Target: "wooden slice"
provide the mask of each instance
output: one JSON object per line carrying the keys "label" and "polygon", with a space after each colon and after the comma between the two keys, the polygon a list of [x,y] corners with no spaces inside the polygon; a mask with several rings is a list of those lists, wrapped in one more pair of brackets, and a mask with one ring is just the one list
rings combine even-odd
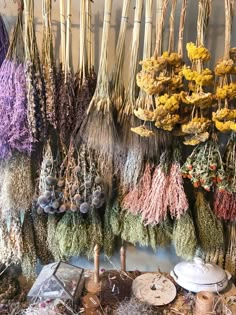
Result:
{"label": "wooden slice", "polygon": [[167,278],[160,274],[150,273],[146,273],[136,278],[133,282],[132,289],[133,293],[140,301],[148,304],[157,306],[166,305],[173,301],[176,296],[176,288],[174,284]]}

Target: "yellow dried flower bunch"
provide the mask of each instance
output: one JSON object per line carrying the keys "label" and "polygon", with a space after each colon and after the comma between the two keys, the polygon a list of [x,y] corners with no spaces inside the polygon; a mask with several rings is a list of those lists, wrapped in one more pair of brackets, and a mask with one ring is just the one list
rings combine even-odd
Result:
{"label": "yellow dried flower bunch", "polygon": [[173,91],[179,90],[183,88],[183,77],[181,73],[178,75],[174,75],[171,77],[171,81],[168,83],[168,87],[171,91],[175,92]]}
{"label": "yellow dried flower bunch", "polygon": [[223,122],[216,120],[215,121],[215,126],[219,131],[223,133],[227,132],[231,130],[232,121],[227,121]]}
{"label": "yellow dried flower bunch", "polygon": [[205,69],[200,73],[199,73],[196,71],[191,70],[191,68],[186,66],[184,66],[182,72],[186,80],[191,81],[195,81],[197,85],[201,86],[205,86],[212,85],[213,81],[213,76],[211,70],[207,68]]}
{"label": "yellow dried flower bunch", "polygon": [[210,58],[210,54],[208,50],[208,49],[201,45],[197,47],[194,43],[190,42],[191,43],[187,43],[186,47],[188,55],[188,58],[192,61],[197,60],[208,61]]}
{"label": "yellow dried flower bunch", "polygon": [[218,120],[219,121],[228,120],[232,120],[236,119],[236,111],[235,109],[221,108],[223,109],[219,109],[215,112],[213,112],[212,116],[212,120],[214,121]]}
{"label": "yellow dried flower bunch", "polygon": [[220,99],[224,99],[228,98],[229,99],[236,98],[236,83],[233,83],[233,82],[228,85],[224,85],[221,87],[218,86],[216,90],[216,98]]}
{"label": "yellow dried flower bunch", "polygon": [[176,124],[180,120],[180,116],[177,114],[172,114],[168,113],[164,118],[159,120],[157,116],[156,120],[155,125],[157,128],[162,128],[164,130],[168,131],[172,131],[173,129]]}
{"label": "yellow dried flower bunch", "polygon": [[150,58],[148,58],[139,62],[140,65],[142,65],[142,70],[152,72],[159,72],[163,70],[166,65],[167,62],[166,59],[162,58],[163,57],[155,58],[153,56]]}
{"label": "yellow dried flower bunch", "polygon": [[199,134],[205,132],[209,127],[211,123],[211,120],[208,119],[203,117],[199,118],[196,117],[194,118],[186,124],[183,124],[181,127],[181,129],[184,133],[189,134]]}
{"label": "yellow dried flower bunch", "polygon": [[162,58],[165,60],[166,60],[167,63],[172,66],[177,66],[181,64],[182,62],[182,58],[178,53],[172,52],[174,53],[168,53],[170,52],[167,51],[163,52],[163,53],[161,57]]}
{"label": "yellow dried flower bunch", "polygon": [[160,105],[163,105],[165,110],[172,113],[173,112],[179,109],[179,102],[180,98],[179,94],[168,95],[166,92],[164,95],[155,97],[155,103],[157,110]]}
{"label": "yellow dried flower bunch", "polygon": [[234,61],[232,59],[224,60],[220,59],[217,63],[214,70],[215,71],[215,75],[220,76],[225,76],[227,74],[231,74],[236,73],[236,67],[234,65]]}
{"label": "yellow dried flower bunch", "polygon": [[185,137],[185,141],[183,142],[185,145],[189,145],[194,146],[202,142],[204,142],[209,138],[209,134],[208,132],[204,132],[199,134],[198,134]]}
{"label": "yellow dried flower bunch", "polygon": [[137,85],[149,95],[159,94],[160,93],[165,89],[165,85],[169,82],[172,80],[170,79],[172,78],[159,75],[161,76],[156,76],[154,72],[151,73],[147,71],[142,71],[138,73],[136,77]]}
{"label": "yellow dried flower bunch", "polygon": [[194,92],[190,95],[182,91],[181,94],[180,92],[182,102],[186,104],[193,105],[194,105],[202,109],[209,107],[212,103],[212,97],[211,93],[207,93],[201,92],[198,93]]}
{"label": "yellow dried flower bunch", "polygon": [[140,126],[131,128],[131,131],[137,134],[142,137],[147,137],[154,136],[154,132],[146,127],[147,126],[142,125]]}
{"label": "yellow dried flower bunch", "polygon": [[154,112],[149,110],[143,109],[139,107],[138,110],[134,110],[134,115],[141,120],[146,121],[155,121],[155,114]]}

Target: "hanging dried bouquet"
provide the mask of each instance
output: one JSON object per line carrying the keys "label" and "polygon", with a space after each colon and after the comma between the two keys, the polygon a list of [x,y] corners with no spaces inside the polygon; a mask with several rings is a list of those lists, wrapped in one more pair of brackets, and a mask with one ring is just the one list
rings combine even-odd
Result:
{"label": "hanging dried bouquet", "polygon": [[10,157],[15,152],[20,152],[28,155],[32,151],[32,146],[31,144],[32,140],[27,119],[27,87],[25,74],[23,36],[23,23],[22,19],[23,15],[23,9],[22,4],[18,11],[17,21],[13,33],[10,46],[6,57],[1,67],[0,72],[0,117],[1,121],[0,132],[0,159],[4,159]]}

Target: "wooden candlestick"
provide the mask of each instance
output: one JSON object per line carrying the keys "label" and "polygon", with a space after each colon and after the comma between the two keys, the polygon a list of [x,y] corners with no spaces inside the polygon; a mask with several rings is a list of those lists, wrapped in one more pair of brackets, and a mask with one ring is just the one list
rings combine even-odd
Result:
{"label": "wooden candlestick", "polygon": [[121,271],[126,271],[126,246],[127,245],[123,244],[120,249],[120,257]]}
{"label": "wooden candlestick", "polygon": [[94,248],[94,283],[98,284],[99,282],[99,255],[100,249],[98,244],[96,244]]}

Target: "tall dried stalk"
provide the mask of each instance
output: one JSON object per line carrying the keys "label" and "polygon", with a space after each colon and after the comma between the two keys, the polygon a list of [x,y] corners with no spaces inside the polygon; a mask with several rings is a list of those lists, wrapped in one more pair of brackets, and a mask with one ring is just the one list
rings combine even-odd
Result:
{"label": "tall dried stalk", "polygon": [[52,5],[51,0],[43,0],[42,4],[43,24],[43,31],[42,54],[42,62],[44,78],[45,82],[46,102],[46,113],[47,119],[50,125],[51,125],[55,128],[57,127],[56,116],[56,77],[54,59],[53,53],[54,53],[53,49],[52,34],[52,16],[51,18]]}
{"label": "tall dried stalk", "polygon": [[33,0],[24,0],[25,26],[25,61],[26,71],[27,99],[28,121],[31,133],[33,139],[36,140],[42,139],[45,135],[46,122],[45,103],[45,90],[42,74],[36,38],[34,22],[34,4]]}
{"label": "tall dried stalk", "polygon": [[183,43],[184,29],[185,21],[186,17],[187,3],[188,0],[182,0],[182,4],[180,18],[179,30],[178,43],[178,55],[182,57],[183,57]]}
{"label": "tall dried stalk", "polygon": [[156,27],[156,34],[157,32],[156,39],[156,43],[155,47],[154,56],[156,58],[161,55],[162,49],[162,39],[163,35],[164,23],[167,11],[169,0],[157,0],[157,8]]}
{"label": "tall dried stalk", "polygon": [[128,16],[130,4],[131,0],[124,0],[123,3],[122,13],[121,20],[119,35],[117,44],[116,49],[116,53],[114,65],[112,71],[110,82],[111,86],[112,100],[117,111],[119,111],[119,110],[123,103],[124,99],[124,92],[123,73],[123,69],[124,53],[125,43],[126,33],[128,22]]}
{"label": "tall dried stalk", "polygon": [[212,0],[199,0],[198,12],[197,29],[197,45],[200,46],[200,45],[204,45],[204,38],[207,26],[208,26],[209,18],[211,14],[211,12]]}
{"label": "tall dried stalk", "polygon": [[142,12],[143,2],[142,0],[136,0],[136,3],[134,19],[133,34],[131,47],[128,85],[123,105],[120,109],[118,116],[119,128],[120,132],[120,136],[122,143],[122,148],[124,161],[120,162],[124,164],[121,169],[122,171],[121,175],[122,187],[124,191],[131,185],[131,186],[136,184],[140,173],[142,168],[142,156],[140,155],[139,138],[130,131],[130,128],[134,119],[133,111],[135,107],[136,95],[136,84],[135,79],[137,71],[138,53],[139,49],[140,35],[140,28]]}

